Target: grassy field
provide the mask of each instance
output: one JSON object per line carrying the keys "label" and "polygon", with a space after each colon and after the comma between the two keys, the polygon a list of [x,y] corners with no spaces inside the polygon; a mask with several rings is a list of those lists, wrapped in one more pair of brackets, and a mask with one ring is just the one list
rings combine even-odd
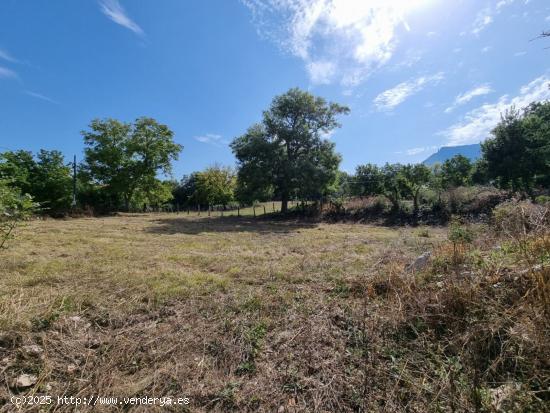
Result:
{"label": "grassy field", "polygon": [[[423,326],[404,318],[413,303],[410,296],[392,293],[394,287],[411,292],[416,286],[399,281],[394,274],[402,274],[414,283],[416,275],[403,269],[422,252],[445,247],[447,228],[395,228],[348,224],[328,224],[245,217],[199,217],[171,214],[131,214],[100,218],[32,221],[21,228],[0,259],[0,357],[2,412],[14,409],[6,400],[14,394],[26,395],[190,397],[185,411],[426,411],[429,407],[419,401],[432,400],[431,410],[445,409],[448,389],[437,387],[430,374],[439,377],[445,371],[433,371],[441,354],[436,348],[419,364],[403,355],[407,352],[382,338],[394,339],[388,328],[404,321],[406,328],[396,330],[399,334],[412,335]],[[182,411],[182,407],[133,407],[130,411]],[[30,411],[74,411],[74,406],[43,406]],[[16,379],[25,373],[33,377],[33,386],[19,386]],[[80,407],[78,411],[114,411],[115,407]],[[406,376],[413,365],[424,375],[416,378]]]}

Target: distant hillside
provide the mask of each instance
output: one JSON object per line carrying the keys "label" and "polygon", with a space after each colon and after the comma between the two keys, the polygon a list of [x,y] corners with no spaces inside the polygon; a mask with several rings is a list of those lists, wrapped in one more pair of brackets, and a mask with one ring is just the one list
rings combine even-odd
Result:
{"label": "distant hillside", "polygon": [[430,166],[436,163],[442,163],[446,160],[460,154],[468,158],[472,161],[478,160],[481,156],[481,148],[480,144],[472,144],[470,145],[465,145],[448,147],[444,147],[440,148],[437,152],[429,157],[423,163]]}

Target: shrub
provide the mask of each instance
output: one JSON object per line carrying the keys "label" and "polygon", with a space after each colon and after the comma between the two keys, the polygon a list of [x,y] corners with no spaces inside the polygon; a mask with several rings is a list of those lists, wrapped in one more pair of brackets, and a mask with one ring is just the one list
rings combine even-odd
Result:
{"label": "shrub", "polygon": [[453,217],[449,228],[448,239],[452,242],[453,248],[453,262],[455,266],[463,262],[464,260],[464,254],[467,247],[473,242],[474,236],[473,232],[469,229],[465,227],[462,223],[457,217]]}
{"label": "shrub", "polygon": [[493,221],[498,231],[515,240],[523,239],[530,234],[540,234],[548,231],[550,224],[550,215],[549,206],[536,204],[529,201],[525,201],[519,202],[512,200],[498,205],[493,212]]}
{"label": "shrub", "polygon": [[542,205],[546,204],[550,204],[550,196],[548,195],[541,195],[537,197],[536,196],[535,201],[536,203]]}
{"label": "shrub", "polygon": [[8,186],[7,181],[0,181],[0,249],[5,248],[8,240],[12,238],[15,229],[19,222],[25,219],[32,214],[36,207],[36,205],[28,194],[22,195],[18,189]]}

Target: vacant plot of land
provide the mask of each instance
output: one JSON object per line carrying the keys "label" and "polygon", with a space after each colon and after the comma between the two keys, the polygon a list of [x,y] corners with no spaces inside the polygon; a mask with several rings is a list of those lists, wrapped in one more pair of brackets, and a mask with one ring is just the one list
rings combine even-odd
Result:
{"label": "vacant plot of land", "polygon": [[[233,217],[202,218],[162,214],[87,219],[33,221],[22,228],[0,259],[0,303],[2,398],[24,394],[85,397],[92,395],[123,397],[140,396],[189,397],[188,411],[278,411],[327,411],[350,410],[361,404],[363,382],[370,379],[362,374],[362,353],[357,344],[367,326],[362,325],[367,280],[382,276],[388,266],[402,266],[445,236],[445,229],[397,229],[357,225],[304,223]],[[41,410],[73,411],[74,406],[41,406]],[[32,386],[16,381],[26,374]],[[113,411],[113,407],[95,407],[95,411]],[[15,408],[5,401],[1,412]],[[138,411],[150,411],[151,407],[133,406]]]}

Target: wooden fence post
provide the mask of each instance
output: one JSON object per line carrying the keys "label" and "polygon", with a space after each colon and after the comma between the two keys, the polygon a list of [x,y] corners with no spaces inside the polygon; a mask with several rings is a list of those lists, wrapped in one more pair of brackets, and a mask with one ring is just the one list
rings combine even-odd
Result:
{"label": "wooden fence post", "polygon": [[253,205],[253,212],[255,218],[256,216],[255,205],[254,207]]}
{"label": "wooden fence post", "polygon": [[263,208],[263,212],[265,216],[266,213],[266,208],[264,203]]}
{"label": "wooden fence post", "polygon": [[240,217],[240,206],[238,206],[237,209],[238,213],[238,217]]}
{"label": "wooden fence post", "polygon": [[198,215],[199,217],[201,212],[200,205],[199,203],[197,209],[198,211]]}

